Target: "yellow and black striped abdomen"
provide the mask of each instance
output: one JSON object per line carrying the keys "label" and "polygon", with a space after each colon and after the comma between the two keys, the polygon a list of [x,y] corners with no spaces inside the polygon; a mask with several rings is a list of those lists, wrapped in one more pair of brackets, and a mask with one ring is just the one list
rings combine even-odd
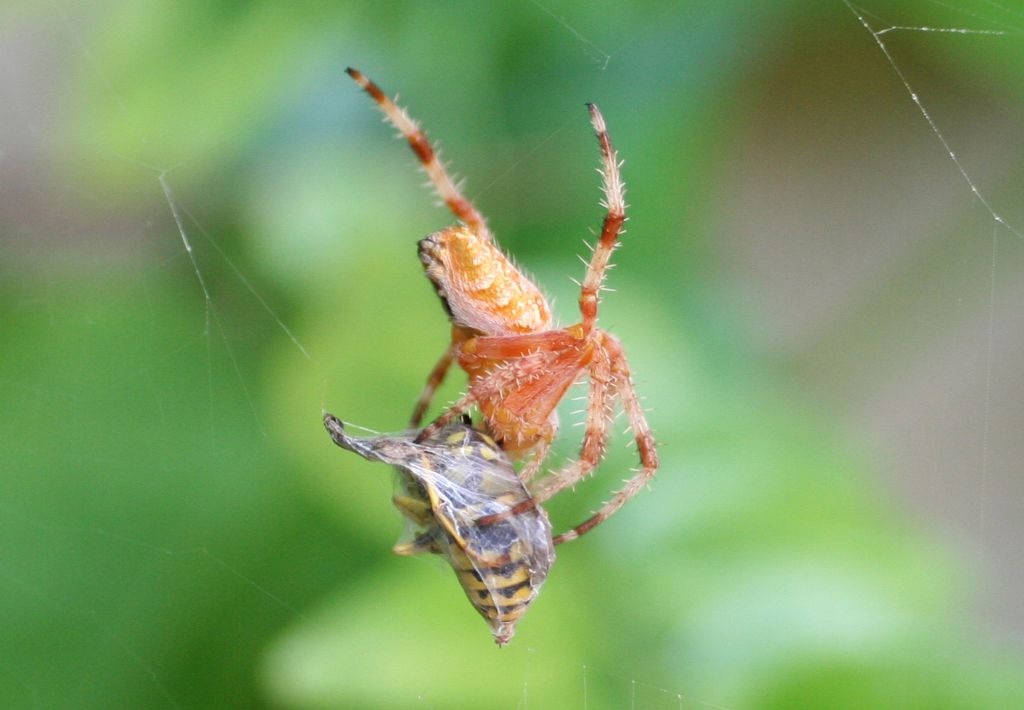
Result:
{"label": "yellow and black striped abdomen", "polygon": [[[503,645],[512,637],[515,625],[538,594],[554,559],[550,525],[543,510],[532,505],[517,515],[509,515],[513,509],[532,499],[504,453],[488,435],[462,424],[445,429],[438,438],[450,452],[450,456],[436,457],[438,475],[427,481],[421,480],[431,504],[435,519],[442,531],[441,546],[469,600],[488,622],[497,643]],[[480,524],[485,517],[493,522]]]}
{"label": "yellow and black striped abdomen", "polygon": [[[499,521],[487,526],[478,526],[471,543],[464,548],[454,544],[449,547],[447,554],[459,581],[473,605],[489,623],[497,643],[506,644],[513,633],[515,624],[524,614],[539,592],[549,566],[538,564],[538,558],[551,553],[547,548],[537,549],[533,547],[534,541],[513,536],[513,542],[506,544],[507,537],[500,530],[508,521]],[[510,509],[521,501],[510,497],[502,502]],[[496,539],[500,543],[493,547],[480,547],[482,543]]]}

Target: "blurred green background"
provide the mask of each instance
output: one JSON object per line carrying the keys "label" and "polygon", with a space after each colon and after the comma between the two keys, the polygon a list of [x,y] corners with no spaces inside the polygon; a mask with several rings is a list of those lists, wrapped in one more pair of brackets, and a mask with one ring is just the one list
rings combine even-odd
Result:
{"label": "blurred green background", "polygon": [[[0,707],[557,708],[999,708],[1024,706],[1022,515],[1024,300],[1024,138],[1024,8],[1008,1],[712,3],[473,3],[73,2],[7,3],[0,18]],[[334,448],[320,426],[322,409],[374,430],[399,430],[447,336],[447,323],[415,256],[415,240],[452,222],[422,186],[413,158],[341,69],[358,66],[421,118],[506,247],[555,300],[562,324],[572,322],[581,243],[600,222],[597,151],[583,103],[599,103],[624,163],[631,217],[600,318],[625,343],[661,447],[663,467],[654,485],[592,534],[560,549],[550,579],[508,648],[498,650],[443,563],[389,554],[402,523],[390,505],[391,473]],[[595,478],[550,505],[557,530],[581,521],[635,464],[623,437]],[[556,462],[572,454],[579,431],[569,402]],[[902,81],[921,97],[940,141]],[[464,381],[455,376],[439,401],[455,397]]]}

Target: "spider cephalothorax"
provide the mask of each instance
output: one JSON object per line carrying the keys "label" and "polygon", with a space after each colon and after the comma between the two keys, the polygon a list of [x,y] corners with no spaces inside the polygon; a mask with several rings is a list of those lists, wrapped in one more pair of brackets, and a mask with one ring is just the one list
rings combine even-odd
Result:
{"label": "spider cephalothorax", "polygon": [[412,416],[412,425],[418,425],[451,364],[456,358],[469,377],[469,392],[420,433],[424,440],[471,407],[478,406],[490,435],[512,456],[533,455],[519,474],[527,482],[539,471],[559,428],[555,409],[573,383],[585,374],[590,384],[584,436],[578,460],[547,476],[536,487],[534,498],[540,503],[587,476],[605,456],[613,401],[620,398],[636,440],[641,467],[634,477],[587,521],[554,539],[556,543],[574,539],[610,516],[649,481],[659,465],[655,445],[633,385],[629,365],[619,341],[596,325],[601,285],[625,218],[624,189],[616,156],[599,109],[593,104],[587,104],[600,147],[606,214],[583,281],[579,301],[581,322],[563,329],[552,326],[550,309],[539,289],[515,267],[496,245],[483,217],[450,178],[420,127],[372,82],[353,68],[348,74],[374,99],[389,121],[402,133],[423,165],[438,194],[463,224],[434,233],[420,242],[420,258],[446,309],[452,324],[452,341],[431,373]]}

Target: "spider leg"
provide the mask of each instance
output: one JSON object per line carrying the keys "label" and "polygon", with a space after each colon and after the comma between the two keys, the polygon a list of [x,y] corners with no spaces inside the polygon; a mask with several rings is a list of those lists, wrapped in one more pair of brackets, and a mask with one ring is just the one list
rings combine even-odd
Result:
{"label": "spider leg", "polygon": [[565,488],[574,485],[591,473],[603,458],[607,447],[610,418],[610,407],[615,386],[614,378],[607,355],[600,349],[595,355],[589,370],[590,387],[584,436],[581,446],[579,458],[547,478],[534,496],[537,502],[544,502]]}
{"label": "spider leg", "polygon": [[[506,406],[521,397],[528,401],[526,406],[540,406],[546,422],[536,429],[535,434],[542,439],[553,439],[557,429],[546,419],[563,393],[563,389],[554,389],[538,374],[565,380],[567,386],[572,381],[575,351],[565,358],[563,350],[551,350],[536,346],[536,342],[544,334],[530,334],[522,336],[476,337],[461,343],[459,350],[460,363],[471,375],[469,392],[420,432],[415,442],[421,442],[433,436],[448,423],[474,405],[480,405],[488,422],[489,434],[501,442],[506,431],[493,426],[507,416],[520,417],[522,413]],[[480,352],[490,354],[493,345],[503,352],[516,352],[518,357],[512,355],[496,360],[480,356]],[[539,405],[535,389],[552,402],[549,407],[543,400]],[[496,410],[504,410],[503,414],[494,420]]]}
{"label": "spider leg", "polygon": [[410,420],[410,428],[418,427],[438,388],[443,381],[454,359],[457,348],[456,344],[452,343],[447,348],[430,373],[426,383],[418,399]]}
{"label": "spider leg", "polygon": [[530,459],[521,470],[518,475],[523,482],[529,482],[537,474],[550,451],[553,441],[553,435],[549,437],[545,436],[534,448]]}
{"label": "spider leg", "polygon": [[[608,440],[609,412],[615,385],[606,353],[598,351],[589,367],[590,388],[585,432],[578,460],[571,463],[543,480],[531,498],[513,507],[501,515],[489,517],[476,521],[480,524],[487,524],[522,513],[549,499],[568,486],[574,485],[588,475],[604,456]],[[536,473],[529,468],[535,466],[532,460],[519,476],[524,480],[530,480],[523,475]],[[547,455],[550,439],[544,446],[543,455]]]}
{"label": "spider leg", "polygon": [[624,185],[620,176],[617,154],[611,143],[603,116],[595,104],[588,104],[592,123],[599,141],[601,156],[604,199],[602,203],[607,209],[599,239],[594,248],[582,286],[579,302],[585,332],[590,332],[596,325],[600,289],[611,256],[625,220]]}
{"label": "spider leg", "polygon": [[482,399],[493,395],[514,382],[519,372],[519,368],[512,364],[492,373],[490,377],[484,382],[473,383],[469,392],[463,396],[422,430],[415,438],[414,443],[420,443],[434,436],[446,425],[467,411]]}
{"label": "spider leg", "polygon": [[404,109],[395,104],[377,85],[356,69],[347,68],[346,72],[378,105],[389,122],[401,132],[422,164],[437,193],[456,217],[462,221],[480,236],[490,240],[490,234],[483,217],[471,202],[463,195],[438,158],[426,135]]}
{"label": "spider leg", "polygon": [[477,398],[472,391],[465,395],[423,429],[420,432],[414,439],[414,443],[420,443],[434,436],[446,425],[467,411],[477,402]]}
{"label": "spider leg", "polygon": [[593,515],[581,524],[570,530],[553,538],[555,545],[576,539],[607,519],[616,512],[634,495],[650,482],[659,465],[654,439],[643,413],[642,407],[633,385],[630,370],[622,348],[614,338],[606,335],[605,342],[616,381],[617,391],[620,396],[637,444],[641,467],[633,478]]}
{"label": "spider leg", "polygon": [[484,360],[507,360],[524,357],[532,353],[564,351],[579,343],[581,339],[567,329],[561,329],[511,335],[478,336],[466,341],[459,356],[468,361],[477,359]]}

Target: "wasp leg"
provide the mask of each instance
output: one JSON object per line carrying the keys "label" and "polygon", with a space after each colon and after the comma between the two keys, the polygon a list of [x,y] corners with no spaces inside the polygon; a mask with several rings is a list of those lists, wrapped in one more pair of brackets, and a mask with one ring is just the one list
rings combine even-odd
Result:
{"label": "wasp leg", "polygon": [[427,526],[433,518],[433,513],[428,502],[420,499],[402,495],[396,495],[392,497],[392,502],[399,511],[417,525],[423,526]]}
{"label": "wasp leg", "polygon": [[441,551],[432,535],[421,535],[412,540],[394,545],[392,551],[394,554],[402,556],[411,556],[428,553],[431,554],[440,554]]}

